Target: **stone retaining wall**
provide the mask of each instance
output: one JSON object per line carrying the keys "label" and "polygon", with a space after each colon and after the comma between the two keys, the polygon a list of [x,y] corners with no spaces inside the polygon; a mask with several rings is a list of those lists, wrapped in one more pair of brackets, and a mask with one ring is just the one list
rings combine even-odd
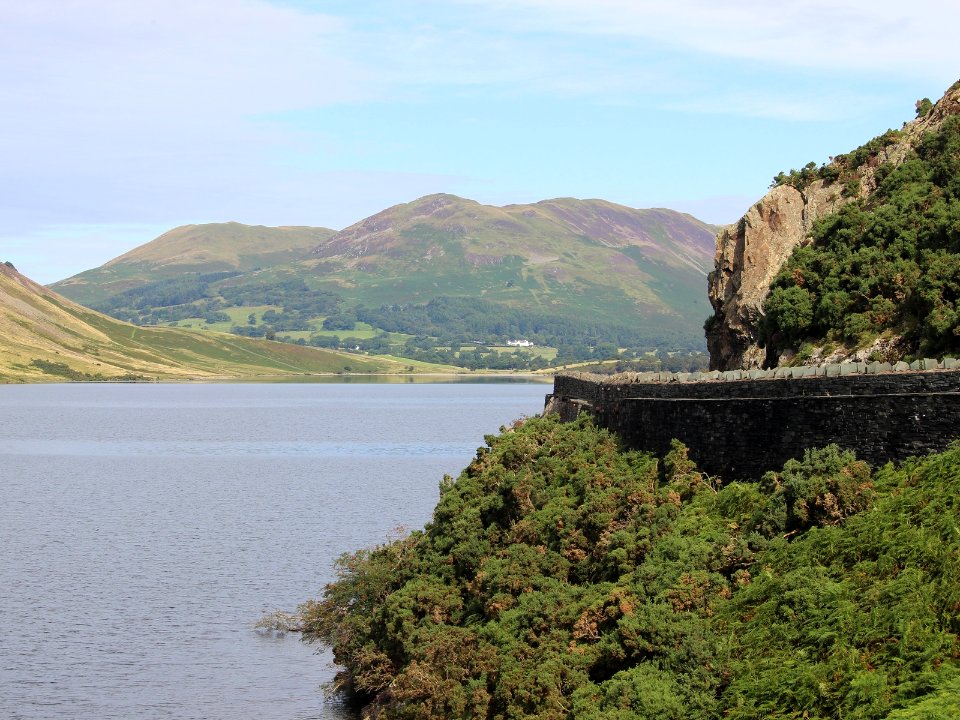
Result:
{"label": "stone retaining wall", "polygon": [[640,380],[645,374],[607,378],[589,375],[563,375],[555,378],[554,393],[548,397],[547,409],[570,419],[583,410],[593,414],[599,424],[618,433],[629,446],[662,454],[669,450],[671,438],[679,439],[690,448],[690,455],[704,471],[730,479],[759,477],[764,471],[780,467],[789,458],[800,457],[805,449],[834,443],[855,451],[859,457],[874,465],[939,450],[960,437],[960,371],[951,359],[940,363],[928,360],[930,371],[893,368],[870,372],[868,368],[832,372],[831,366],[794,377],[761,376],[745,379],[716,377],[694,381],[683,374],[659,376],[654,382]]}

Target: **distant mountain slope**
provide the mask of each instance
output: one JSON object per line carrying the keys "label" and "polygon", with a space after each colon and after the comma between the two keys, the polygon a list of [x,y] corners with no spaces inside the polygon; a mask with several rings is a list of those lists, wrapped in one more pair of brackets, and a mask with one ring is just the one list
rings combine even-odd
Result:
{"label": "distant mountain slope", "polygon": [[308,227],[276,227],[252,226],[231,222],[178,227],[100,266],[56,283],[51,287],[74,300],[86,304],[95,304],[116,293],[162,279],[189,273],[245,272],[253,269],[291,262],[308,256],[319,243],[335,233],[331,229]]}
{"label": "distant mountain slope", "polygon": [[378,213],[332,236],[317,248],[314,259],[298,263],[316,286],[341,293],[348,301],[369,307],[423,305],[436,298],[459,297],[494,303],[513,310],[635,329],[652,345],[669,336],[672,342],[697,344],[708,308],[702,286],[713,256],[715,228],[687,215],[668,210],[637,210],[600,200],[555,199],[528,205],[488,206],[451,195],[431,195]]}
{"label": "distant mountain slope", "polygon": [[[327,272],[347,273],[347,286],[383,289],[371,295],[398,296],[396,301],[424,300],[438,288],[455,295],[476,293],[515,305],[541,306],[544,299],[553,306],[576,305],[574,295],[603,288],[616,291],[651,310],[673,314],[687,309],[686,301],[702,298],[702,281],[712,264],[715,228],[686,215],[665,209],[637,210],[600,200],[554,199],[529,205],[489,206],[454,196],[437,194],[384,210],[334,235],[317,247],[315,269],[320,276]],[[429,273],[435,279],[419,288],[418,276]],[[464,292],[455,292],[458,282]],[[683,291],[695,290],[693,297]]]}
{"label": "distant mountain slope", "polygon": [[[243,271],[240,262],[223,262],[234,246],[243,226],[200,226],[196,232],[181,228],[106,264],[53,286],[67,296],[113,316],[143,325],[183,321],[244,334],[296,333],[296,341],[326,343],[321,331],[340,330],[348,334],[358,319],[373,331],[434,338],[436,347],[459,348],[465,343],[500,345],[519,338],[559,350],[564,361],[608,358],[618,349],[690,350],[702,347],[702,322],[710,310],[702,289],[713,257],[715,228],[688,215],[664,209],[637,210],[601,200],[554,199],[528,205],[489,206],[444,193],[391,207],[338,232],[318,231],[323,236],[298,258],[268,265],[262,251],[257,268]],[[393,335],[389,351],[379,342],[380,352],[398,353],[405,341]]]}
{"label": "distant mountain slope", "polygon": [[170,328],[143,328],[121,322],[82,307],[21,275],[9,264],[0,264],[0,382],[22,381],[140,377],[165,379],[218,378],[315,374],[349,371],[360,372],[399,372],[405,366],[382,358],[365,358],[313,348],[244,338],[213,332],[192,332]]}
{"label": "distant mountain slope", "polygon": [[417,256],[414,248],[456,244],[463,247],[467,263],[478,266],[517,254],[533,265],[556,263],[561,258],[543,254],[544,250],[567,250],[571,244],[617,249],[640,247],[649,257],[674,265],[690,265],[705,274],[710,269],[714,250],[713,227],[684,214],[664,209],[637,210],[602,200],[554,199],[527,205],[489,206],[448,194],[436,194],[389,208],[337,233],[321,244],[316,253],[322,257],[341,256],[361,257],[378,254],[413,260],[433,260],[441,255]]}

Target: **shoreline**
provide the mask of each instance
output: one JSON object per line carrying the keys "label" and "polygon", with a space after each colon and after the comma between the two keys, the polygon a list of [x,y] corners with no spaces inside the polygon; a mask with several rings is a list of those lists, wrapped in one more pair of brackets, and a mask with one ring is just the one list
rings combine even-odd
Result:
{"label": "shoreline", "polygon": [[330,373],[271,375],[190,377],[174,378],[147,378],[140,380],[109,379],[85,380],[66,380],[57,377],[4,380],[0,380],[0,385],[101,384],[111,385],[176,384],[312,384],[335,383],[400,384],[514,382],[552,384],[554,378],[553,374],[522,373],[484,373],[468,372],[464,373],[439,372],[435,373]]}

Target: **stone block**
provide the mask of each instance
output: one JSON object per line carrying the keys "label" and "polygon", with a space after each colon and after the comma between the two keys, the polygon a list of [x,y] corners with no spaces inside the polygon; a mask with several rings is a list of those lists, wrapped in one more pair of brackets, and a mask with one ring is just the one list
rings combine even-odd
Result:
{"label": "stone block", "polygon": [[691,378],[691,373],[680,372],[675,374],[675,380],[682,383],[689,382]]}
{"label": "stone block", "polygon": [[858,371],[857,363],[840,363],[840,369],[839,374],[842,376],[856,374]]}
{"label": "stone block", "polygon": [[922,369],[921,368],[921,361],[919,360],[915,360],[910,363],[909,364],[909,369],[915,371]]}
{"label": "stone block", "polygon": [[819,373],[819,366],[804,366],[802,369],[802,377],[816,377]]}
{"label": "stone block", "polygon": [[952,357],[948,357],[943,359],[943,365],[944,369],[957,369],[960,365],[960,361]]}
{"label": "stone block", "polygon": [[827,364],[826,367],[826,373],[825,373],[827,377],[838,377],[841,373],[841,365],[837,364]]}
{"label": "stone block", "polygon": [[911,370],[911,365],[903,361],[899,361],[893,365],[893,371],[898,372],[903,372]]}
{"label": "stone block", "polygon": [[705,380],[715,381],[720,379],[721,373],[715,370],[711,371],[702,374],[702,379]]}
{"label": "stone block", "polygon": [[765,372],[760,369],[751,369],[749,372],[749,379],[759,379],[765,377]]}
{"label": "stone block", "polygon": [[935,370],[940,369],[940,365],[938,360],[930,358],[925,358],[920,361],[921,363],[921,369],[926,370]]}

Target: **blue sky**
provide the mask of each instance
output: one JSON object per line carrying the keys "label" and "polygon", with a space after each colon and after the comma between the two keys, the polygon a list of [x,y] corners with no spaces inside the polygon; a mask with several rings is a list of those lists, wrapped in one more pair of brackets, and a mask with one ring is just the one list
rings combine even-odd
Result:
{"label": "blue sky", "polygon": [[935,100],[960,76],[960,6],[940,0],[779,0],[659,0],[330,0],[35,0],[0,3],[0,256],[36,280],[49,283],[103,263],[177,225],[234,220],[251,224],[344,227],[386,207],[437,191],[453,193],[495,205],[563,196],[603,198],[634,207],[672,207],[715,223],[733,222],[763,193],[776,172],[846,151],[913,116],[913,102],[926,95]]}

